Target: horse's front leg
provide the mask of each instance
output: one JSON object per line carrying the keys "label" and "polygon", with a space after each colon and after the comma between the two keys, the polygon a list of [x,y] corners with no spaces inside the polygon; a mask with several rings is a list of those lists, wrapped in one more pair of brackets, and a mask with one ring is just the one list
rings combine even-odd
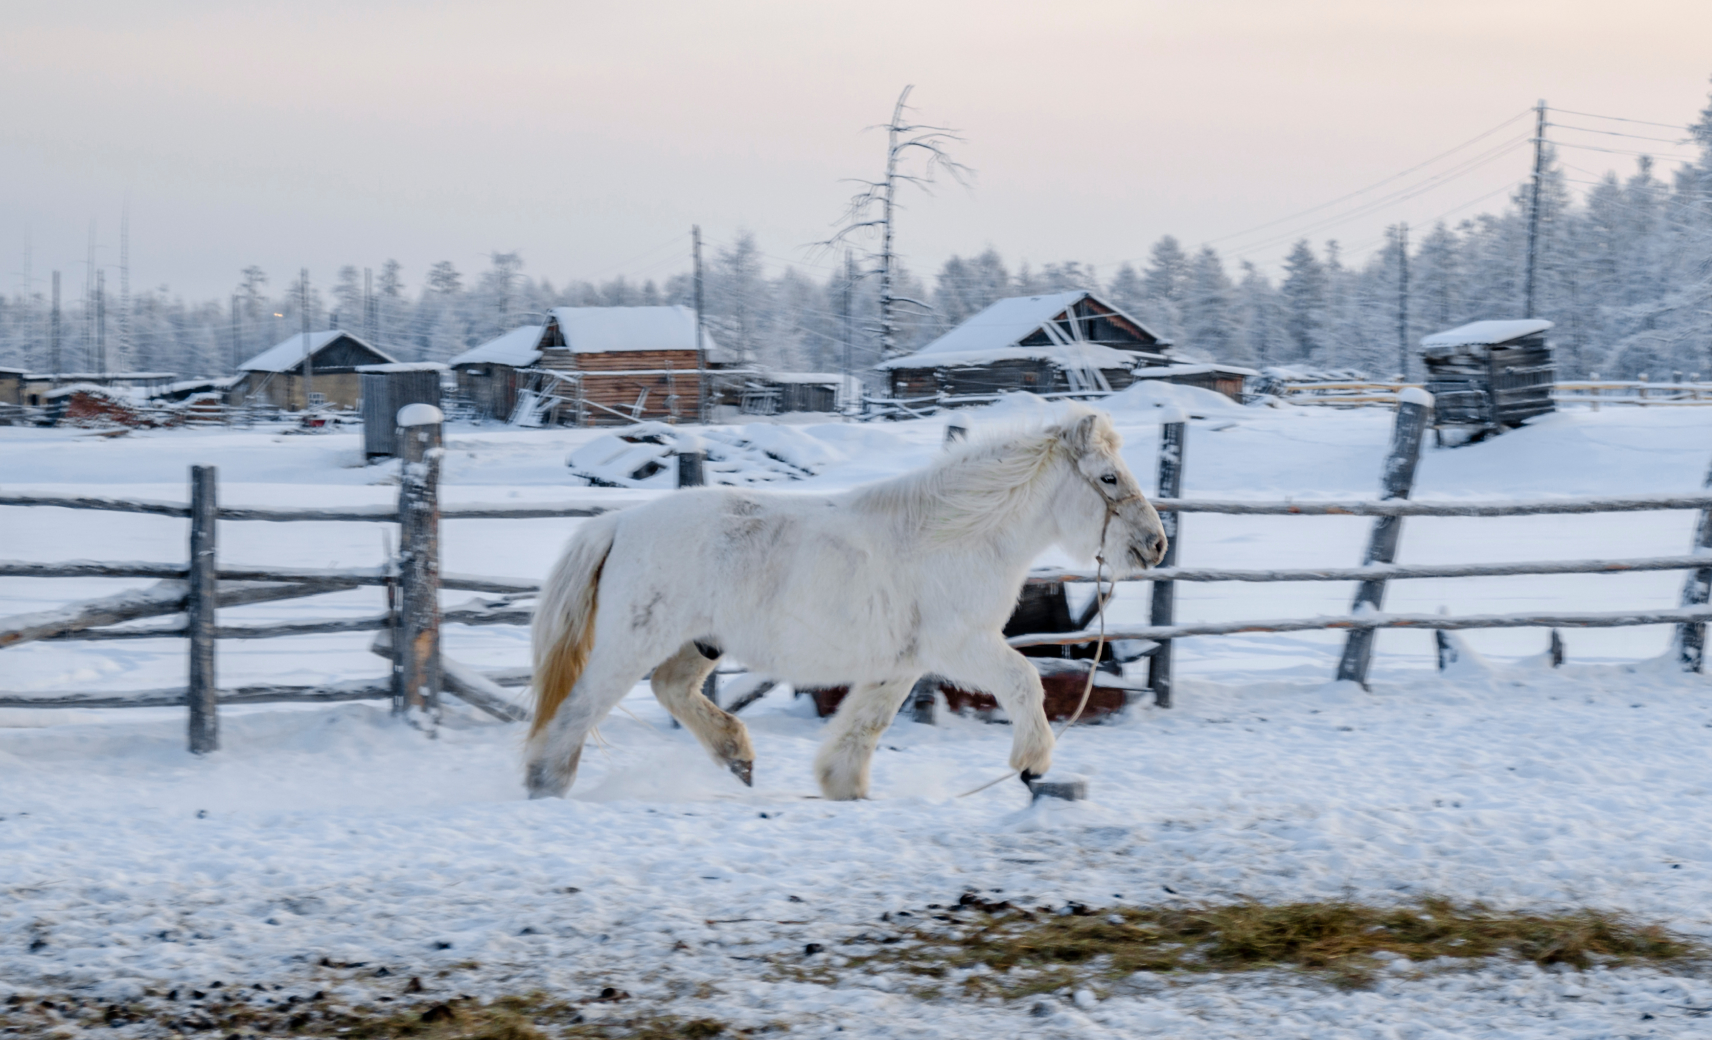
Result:
{"label": "horse's front leg", "polygon": [[918,677],[912,676],[889,681],[856,685],[843,700],[828,727],[828,731],[815,762],[815,774],[824,797],[834,800],[852,800],[866,797],[869,787],[871,759],[881,735],[890,725]]}
{"label": "horse's front leg", "polygon": [[1022,773],[1039,776],[1050,768],[1055,740],[1044,711],[1044,691],[1038,672],[1028,659],[995,636],[971,644],[954,660],[935,670],[957,685],[991,693],[1005,710],[1013,725],[1013,744],[1009,765]]}

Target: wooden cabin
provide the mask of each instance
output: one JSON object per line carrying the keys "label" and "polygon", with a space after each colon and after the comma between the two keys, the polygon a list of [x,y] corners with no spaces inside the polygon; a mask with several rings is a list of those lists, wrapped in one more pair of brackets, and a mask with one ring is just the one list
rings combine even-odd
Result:
{"label": "wooden cabin", "polygon": [[56,373],[28,373],[23,376],[21,389],[22,403],[33,406],[45,406],[47,394],[57,388],[73,384],[83,384],[100,387],[129,388],[143,390],[146,396],[154,396],[173,384],[177,377],[173,372],[122,372],[114,373],[60,372]]}
{"label": "wooden cabin", "polygon": [[23,388],[26,371],[22,369],[0,367],[0,404],[20,405],[24,404],[23,393]]}
{"label": "wooden cabin", "polygon": [[1212,363],[1174,363],[1168,365],[1139,367],[1132,372],[1132,381],[1161,380],[1180,385],[1194,386],[1220,393],[1239,403],[1244,403],[1247,380],[1261,375],[1258,371],[1238,366]]}
{"label": "wooden cabin", "polygon": [[1545,334],[1554,324],[1544,319],[1481,320],[1427,336],[1421,341],[1427,378],[1425,388],[1434,398],[1434,425],[1442,444],[1446,428],[1460,428],[1474,438],[1521,425],[1526,419],[1553,411],[1552,389],[1556,367]]}
{"label": "wooden cabin", "polygon": [[772,415],[801,412],[836,412],[848,404],[859,404],[862,390],[860,381],[854,377],[835,373],[779,372],[761,372],[750,376],[745,381],[741,392],[740,413],[748,415]]}
{"label": "wooden cabin", "polygon": [[1132,372],[1139,367],[1169,364],[1168,343],[1119,309],[1085,290],[998,300],[914,354],[882,362],[877,368],[889,374],[891,394],[898,399],[954,397],[977,403],[1006,392],[1061,393],[1121,390],[1132,383]]}
{"label": "wooden cabin", "polygon": [[520,327],[451,359],[461,394],[482,416],[526,425],[553,424],[611,426],[649,420],[697,422],[704,374],[710,378],[710,400],[719,368],[730,368],[738,359],[723,351],[703,329],[698,352],[694,311],[674,305],[643,307],[563,307],[550,310],[545,324]]}
{"label": "wooden cabin", "polygon": [[[302,411],[311,406],[356,410],[363,392],[359,370],[362,366],[392,364],[397,360],[353,334],[337,329],[295,335],[239,365],[242,377],[231,391],[235,402],[251,401],[290,411]],[[306,357],[310,360],[315,402],[308,401],[304,365]]]}

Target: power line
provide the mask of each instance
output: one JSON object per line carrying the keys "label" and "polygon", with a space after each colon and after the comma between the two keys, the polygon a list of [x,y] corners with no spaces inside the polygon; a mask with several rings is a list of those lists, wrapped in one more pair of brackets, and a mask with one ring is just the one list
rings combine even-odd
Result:
{"label": "power line", "polygon": [[1552,141],[1552,147],[1567,147],[1600,152],[1637,156],[1644,156],[1689,164],[1698,161],[1693,157],[1681,157],[1669,155],[1660,155],[1656,152],[1624,149],[1615,149],[1562,141]]}
{"label": "power line", "polygon": [[1688,139],[1680,138],[1668,139],[1592,128],[1580,127],[1565,124],[1547,123],[1548,127],[1616,136],[1635,139],[1680,145],[1689,143]]}
{"label": "power line", "polygon": [[1692,128],[1678,124],[1671,124],[1621,117],[1616,117],[1568,110],[1560,108],[1555,108],[1551,110],[1565,114],[1600,119],[1681,130],[1688,130]]}
{"label": "power line", "polygon": [[1514,122],[1531,114],[1532,108],[1516,114],[1493,127],[1458,145],[1427,160],[1356,191],[1332,200],[1286,216],[1237,232],[1207,240],[1207,244],[1238,238],[1336,205],[1369,192],[1415,172],[1488,137]]}
{"label": "power line", "polygon": [[1232,254],[1241,257],[1291,239],[1310,235],[1330,227],[1369,215],[1395,203],[1407,201],[1433,190],[1454,179],[1507,155],[1516,148],[1530,140],[1525,136],[1520,136],[1440,174],[1362,205],[1341,215],[1334,216],[1252,244]]}

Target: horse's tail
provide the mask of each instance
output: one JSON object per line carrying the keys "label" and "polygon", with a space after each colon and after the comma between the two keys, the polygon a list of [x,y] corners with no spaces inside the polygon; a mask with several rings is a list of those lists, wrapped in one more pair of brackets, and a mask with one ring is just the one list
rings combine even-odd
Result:
{"label": "horse's tail", "polygon": [[533,674],[531,687],[535,709],[529,739],[537,742],[587,665],[593,647],[600,575],[613,544],[617,521],[613,514],[590,518],[573,536],[542,587],[532,625]]}

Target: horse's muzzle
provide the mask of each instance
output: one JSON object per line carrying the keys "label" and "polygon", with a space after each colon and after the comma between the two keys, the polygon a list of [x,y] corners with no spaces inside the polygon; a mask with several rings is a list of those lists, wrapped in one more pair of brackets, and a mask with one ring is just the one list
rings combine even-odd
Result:
{"label": "horse's muzzle", "polygon": [[1128,562],[1136,569],[1145,569],[1157,566],[1164,558],[1168,544],[1166,536],[1162,533],[1149,532],[1138,542],[1132,542],[1127,551]]}

